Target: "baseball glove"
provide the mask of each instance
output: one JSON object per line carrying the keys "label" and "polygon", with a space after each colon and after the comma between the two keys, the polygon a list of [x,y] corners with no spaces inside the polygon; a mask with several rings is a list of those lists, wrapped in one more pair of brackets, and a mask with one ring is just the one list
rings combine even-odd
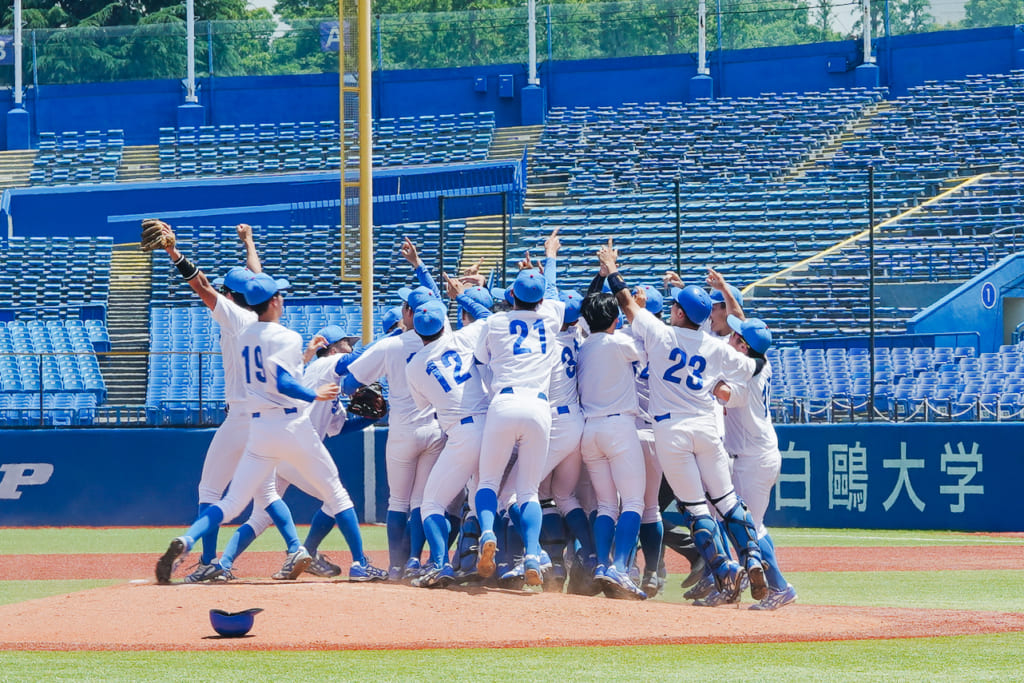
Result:
{"label": "baseball glove", "polygon": [[380,384],[376,383],[360,386],[351,396],[347,410],[351,414],[374,420],[382,418],[388,412],[388,404],[383,395],[383,390]]}
{"label": "baseball glove", "polygon": [[173,234],[167,235],[163,234],[163,229],[164,223],[158,219],[149,218],[142,220],[141,229],[140,247],[143,251],[151,251],[159,249],[167,249],[175,245],[175,240]]}

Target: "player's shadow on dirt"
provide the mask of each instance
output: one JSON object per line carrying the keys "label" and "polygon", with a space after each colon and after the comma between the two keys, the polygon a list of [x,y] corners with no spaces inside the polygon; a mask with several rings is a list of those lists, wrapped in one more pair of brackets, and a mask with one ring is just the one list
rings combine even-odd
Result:
{"label": "player's shadow on dirt", "polygon": [[256,636],[252,634],[247,634],[240,636],[230,636],[212,635],[203,637],[202,639],[207,640],[239,640],[253,638]]}

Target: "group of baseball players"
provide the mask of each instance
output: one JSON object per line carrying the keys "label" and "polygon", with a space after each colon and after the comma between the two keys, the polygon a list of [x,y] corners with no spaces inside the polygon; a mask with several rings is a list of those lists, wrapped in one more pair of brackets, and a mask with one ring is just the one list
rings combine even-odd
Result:
{"label": "group of baseball players", "polygon": [[[199,491],[200,515],[184,534],[174,539],[156,565],[157,582],[166,583],[193,545],[202,542],[202,557],[186,582],[231,580],[234,560],[257,535],[274,523],[285,539],[288,555],[275,579],[294,579],[304,572],[331,578],[342,571],[317,549],[336,523],[352,552],[351,581],[392,580],[430,589],[471,582],[508,587],[530,586],[624,599],[645,599],[664,589],[664,547],[677,549],[692,562],[686,597],[702,607],[737,603],[748,585],[755,602],[750,609],[774,610],[797,599],[794,588],[782,577],[763,518],[781,462],[769,413],[771,367],[764,355],[773,340],[763,321],[744,318],[740,293],[709,268],[706,291],[667,273],[664,285],[672,285],[669,308],[657,286],[629,287],[617,266],[617,252],[611,241],[598,250],[597,273],[586,293],[558,288],[558,230],[544,241],[544,259],[535,265],[527,254],[508,289],[487,289],[475,265],[456,279],[443,274],[444,294],[458,305],[454,325],[442,291],[407,238],[399,250],[413,267],[419,286],[398,290],[403,303],[384,314],[382,339],[353,351],[354,340],[332,325],[320,331],[304,349],[300,336],[279,324],[287,282],[262,273],[249,226],[237,227],[246,251],[246,267],[229,270],[218,293],[199,268],[177,250],[172,228],[160,222],[161,247],[220,324],[228,415],[208,448]],[[381,379],[388,384],[390,405],[386,448],[388,569],[373,567],[366,558],[353,505],[321,440],[371,423],[347,414],[339,399]],[[324,502],[301,543],[282,493],[291,483]],[[252,500],[253,512],[216,559],[217,527],[238,515]],[[667,531],[661,512],[674,503],[685,523]]]}

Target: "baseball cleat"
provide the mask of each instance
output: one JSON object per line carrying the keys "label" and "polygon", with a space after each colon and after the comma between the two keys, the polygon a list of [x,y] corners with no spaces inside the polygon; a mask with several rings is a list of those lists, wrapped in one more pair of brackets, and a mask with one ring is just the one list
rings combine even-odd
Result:
{"label": "baseball cleat", "polygon": [[337,576],[341,574],[341,567],[331,562],[327,556],[317,552],[313,557],[312,561],[304,571],[319,577],[328,578]]}
{"label": "baseball cleat", "polygon": [[289,554],[285,562],[280,570],[272,575],[271,579],[280,580],[295,580],[300,575],[309,567],[313,560],[306,549],[302,545],[294,552]]}
{"label": "baseball cleat", "polygon": [[602,589],[607,597],[621,599],[644,600],[647,596],[632,580],[627,572],[620,571],[613,565],[609,565],[599,578],[602,583]]}
{"label": "baseball cleat", "polygon": [[543,583],[543,573],[541,567],[541,561],[539,557],[534,555],[526,555],[523,562],[525,583],[530,586],[541,586]]}
{"label": "baseball cleat", "polygon": [[648,599],[655,597],[662,591],[663,581],[655,572],[645,572],[642,579],[641,588],[647,595]]}
{"label": "baseball cleat", "polygon": [[215,581],[221,577],[224,572],[216,562],[206,564],[201,562],[195,565],[195,570],[185,577],[184,583],[195,583]]}
{"label": "baseball cleat", "polygon": [[480,543],[480,552],[477,564],[477,573],[483,578],[489,578],[494,574],[496,567],[494,558],[497,551],[497,543],[495,534],[490,531],[486,531],[481,534]]}
{"label": "baseball cleat", "polygon": [[713,576],[709,573],[702,573],[700,577],[694,586],[684,593],[684,599],[689,600],[694,600],[706,598],[712,591],[716,590],[716,584]]}
{"label": "baseball cleat", "polygon": [[735,599],[730,599],[729,596],[714,589],[710,595],[702,599],[695,600],[693,603],[694,606],[703,607],[716,607],[726,605],[738,605],[740,601],[738,594]]}
{"label": "baseball cleat", "polygon": [[718,591],[726,595],[730,602],[735,602],[742,590],[743,581],[747,572],[734,561],[729,562],[723,563],[715,573],[715,583]]}
{"label": "baseball cleat", "polygon": [[349,570],[349,582],[356,582],[385,581],[388,579],[388,571],[375,567],[368,563],[353,562]]}
{"label": "baseball cleat", "polygon": [[155,570],[157,582],[159,584],[166,585],[171,583],[171,576],[176,568],[180,565],[188,553],[188,547],[184,537],[177,537],[170,542],[168,548],[158,561]]}
{"label": "baseball cleat", "polygon": [[752,598],[757,601],[761,601],[767,597],[769,592],[763,566],[759,563],[755,562],[748,566],[746,572],[748,579]]}
{"label": "baseball cleat", "polygon": [[444,588],[455,582],[455,573],[452,565],[448,563],[441,567],[437,567],[434,563],[429,563],[431,569],[413,581],[413,586],[425,588]]}
{"label": "baseball cleat", "polygon": [[699,557],[691,563],[691,569],[689,575],[681,582],[681,587],[686,588],[690,588],[700,581],[701,577],[704,575],[705,563],[702,557]]}
{"label": "baseball cleat", "polygon": [[420,577],[426,569],[426,567],[422,566],[419,559],[415,558],[409,558],[401,572],[400,579],[403,582],[410,583]]}
{"label": "baseball cleat", "polygon": [[564,567],[561,563],[557,564],[553,564],[550,570],[544,573],[543,588],[543,592],[553,592],[562,593],[566,580],[566,575]]}
{"label": "baseball cleat", "polygon": [[773,611],[796,601],[797,597],[795,589],[791,584],[787,584],[787,588],[776,591],[770,591],[767,597],[752,606],[748,609],[758,611]]}

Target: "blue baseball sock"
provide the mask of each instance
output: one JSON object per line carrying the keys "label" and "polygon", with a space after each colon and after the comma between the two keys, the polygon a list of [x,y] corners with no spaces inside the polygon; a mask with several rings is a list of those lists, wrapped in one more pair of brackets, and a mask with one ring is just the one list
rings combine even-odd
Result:
{"label": "blue baseball sock", "polygon": [[[204,564],[210,564],[216,558],[218,537],[219,525],[214,525],[201,537],[202,549],[201,562]],[[205,510],[210,507],[211,503],[200,503],[198,507],[198,514],[202,515]]]}
{"label": "blue baseball sock", "polygon": [[770,536],[766,535],[758,540],[758,544],[760,548],[762,557],[762,561],[768,585],[774,591],[779,591],[785,589],[788,583],[779,569],[773,542]]}
{"label": "blue baseball sock", "polygon": [[448,537],[448,546],[449,548],[458,540],[462,522],[462,518],[458,516],[446,512],[445,517],[449,528]]}
{"label": "blue baseball sock", "polygon": [[640,527],[641,515],[636,512],[622,512],[617,522],[614,534],[614,563],[617,569],[624,572],[628,570],[631,553],[635,552]]}
{"label": "blue baseball sock", "polygon": [[248,523],[244,523],[236,531],[229,540],[227,545],[218,564],[223,569],[231,569],[233,566],[233,561],[249,547],[256,537],[255,531]]}
{"label": "blue baseball sock", "polygon": [[541,506],[539,501],[530,501],[520,506],[520,512],[522,532],[526,554],[539,557],[541,552],[540,539],[543,515]]}
{"label": "blue baseball sock", "polygon": [[662,522],[660,521],[653,523],[642,523],[639,528],[639,538],[641,549],[644,555],[645,571],[650,572],[657,571],[661,558],[664,530]]}
{"label": "blue baseball sock", "polygon": [[339,528],[348,545],[352,555],[353,561],[368,565],[368,561],[364,554],[362,540],[357,516],[354,508],[348,508],[335,516]]}
{"label": "blue baseball sock", "polygon": [[187,542],[187,548],[190,549],[194,546],[195,540],[202,537],[211,527],[218,527],[223,520],[223,511],[216,505],[210,505],[203,513],[199,515],[184,535]]}
{"label": "blue baseball sock", "polygon": [[611,517],[607,515],[598,515],[594,523],[594,537],[598,564],[607,565],[609,562],[613,538],[615,531],[615,520]]}
{"label": "blue baseball sock", "polygon": [[555,508],[549,508],[544,511],[541,528],[541,544],[554,564],[561,564],[566,546],[566,538],[565,527],[562,517]]}
{"label": "blue baseball sock", "polygon": [[389,567],[404,567],[409,556],[406,547],[406,541],[408,537],[408,514],[397,510],[388,510],[386,518],[386,529],[389,554]]}
{"label": "blue baseball sock", "polygon": [[327,514],[322,509],[318,509],[311,521],[310,527],[305,541],[303,545],[311,555],[316,555],[320,544],[334,527],[335,523],[335,519]]}
{"label": "blue baseball sock", "polygon": [[448,561],[448,523],[444,515],[434,514],[428,516],[423,523],[423,530],[430,548],[430,561],[439,567],[443,567]]}
{"label": "blue baseball sock", "polygon": [[422,516],[420,508],[415,508],[410,512],[408,524],[409,532],[409,539],[408,558],[421,558],[426,541],[424,533]]}
{"label": "blue baseball sock", "polygon": [[580,551],[586,558],[596,554],[596,548],[594,542],[591,524],[582,508],[576,508],[568,513],[565,517],[566,524],[580,546]]}
{"label": "blue baseball sock", "polygon": [[483,533],[489,532],[494,533],[495,529],[495,521],[497,517],[497,496],[494,490],[487,488],[479,488],[475,496],[475,502],[478,518],[482,532]]}
{"label": "blue baseball sock", "polygon": [[266,511],[281,534],[286,543],[288,553],[293,553],[297,551],[301,545],[293,519],[290,510],[285,502],[282,499],[278,499],[266,507]]}

